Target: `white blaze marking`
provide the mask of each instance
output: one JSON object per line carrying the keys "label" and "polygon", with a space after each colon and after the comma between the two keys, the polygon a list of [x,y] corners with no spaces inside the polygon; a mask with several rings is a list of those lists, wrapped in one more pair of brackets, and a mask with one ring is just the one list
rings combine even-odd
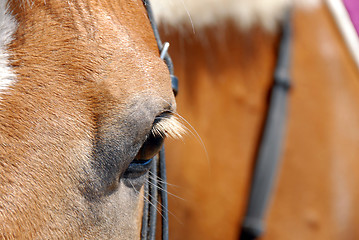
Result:
{"label": "white blaze marking", "polygon": [[0,93],[4,92],[8,87],[14,83],[15,79],[15,74],[13,73],[9,63],[9,55],[7,51],[7,47],[10,43],[12,41],[12,37],[16,30],[17,24],[15,19],[10,13],[8,9],[8,5],[6,0],[0,0]]}

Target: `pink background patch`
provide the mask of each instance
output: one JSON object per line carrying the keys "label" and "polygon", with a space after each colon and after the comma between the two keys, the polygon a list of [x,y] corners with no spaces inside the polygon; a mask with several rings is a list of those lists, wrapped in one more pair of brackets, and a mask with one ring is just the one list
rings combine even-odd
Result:
{"label": "pink background patch", "polygon": [[350,16],[352,23],[353,21],[354,28],[355,28],[358,35],[359,35],[359,0],[343,0],[345,6]]}

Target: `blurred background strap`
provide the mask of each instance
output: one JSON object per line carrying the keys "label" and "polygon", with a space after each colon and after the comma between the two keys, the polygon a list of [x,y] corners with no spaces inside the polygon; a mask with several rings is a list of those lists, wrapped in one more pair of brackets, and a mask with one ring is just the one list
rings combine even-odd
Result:
{"label": "blurred background strap", "polygon": [[161,39],[171,43],[170,53],[174,64],[174,72],[178,77],[181,90],[177,98],[178,110],[190,130],[183,143],[169,142],[166,149],[168,173],[168,182],[178,186],[168,186],[170,192],[182,199],[169,197],[170,220],[169,239],[238,239],[246,211],[255,161],[267,114],[274,71],[276,66],[281,33],[280,27],[285,18],[285,10],[290,6],[293,10],[292,23],[293,29],[289,74],[293,85],[289,95],[289,107],[280,169],[277,173],[265,221],[267,227],[261,239],[324,239],[359,239],[359,231],[356,227],[359,221],[359,189],[355,186],[359,183],[358,164],[359,149],[356,145],[359,141],[359,73],[353,51],[349,48],[341,29],[328,3],[323,1],[293,1],[271,0],[261,1],[239,0],[221,0],[174,1],[152,0],[156,18],[160,25]]}

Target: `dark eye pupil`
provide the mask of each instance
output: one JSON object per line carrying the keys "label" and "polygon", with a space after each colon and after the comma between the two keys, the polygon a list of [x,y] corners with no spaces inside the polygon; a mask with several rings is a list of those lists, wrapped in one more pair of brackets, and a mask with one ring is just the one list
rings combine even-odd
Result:
{"label": "dark eye pupil", "polygon": [[164,138],[160,136],[156,136],[151,133],[145,142],[142,146],[137,155],[135,158],[135,160],[148,160],[154,157],[159,151],[164,141]]}

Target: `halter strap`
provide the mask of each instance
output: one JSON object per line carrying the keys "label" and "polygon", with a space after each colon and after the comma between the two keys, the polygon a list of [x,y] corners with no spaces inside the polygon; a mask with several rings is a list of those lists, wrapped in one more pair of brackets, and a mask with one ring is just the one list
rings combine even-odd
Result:
{"label": "halter strap", "polygon": [[[158,211],[157,206],[159,205],[161,210],[162,236],[161,240],[169,240],[168,207],[167,184],[165,154],[164,145],[158,155],[153,158],[152,165],[149,173],[151,175],[146,182],[144,189],[144,203],[142,223],[141,236],[141,240],[156,240],[157,211]],[[173,91],[176,97],[178,90],[178,80],[173,71],[173,63],[168,53],[169,43],[162,44],[156,23],[155,22],[151,6],[149,0],[143,0],[154,34],[160,53],[160,58],[164,60],[169,70]],[[159,204],[159,199],[161,203]]]}
{"label": "halter strap", "polygon": [[[246,214],[241,229],[240,240],[252,240],[260,237],[264,230],[264,223],[263,219],[269,203],[271,190],[272,190],[282,150],[285,120],[286,119],[287,97],[291,85],[289,74],[289,69],[291,34],[290,13],[289,10],[282,28],[282,34],[278,56],[277,64],[275,69],[270,101],[261,141],[258,149],[255,169],[253,175],[252,184]],[[142,225],[141,239],[146,240],[155,240],[157,214],[158,194],[161,199],[162,231],[162,240],[168,240],[168,212],[167,193],[166,174],[164,146],[158,155],[153,160],[151,171],[152,175],[145,187],[145,200]],[[149,0],[143,0],[157,43],[162,58],[167,64],[170,74],[174,94],[177,95],[178,89],[178,79],[173,73],[173,64],[171,58],[167,52],[169,43],[162,44]],[[163,182],[158,181],[158,177],[162,178]]]}
{"label": "halter strap", "polygon": [[170,74],[172,84],[172,88],[176,97],[178,90],[178,79],[174,74],[174,70],[172,60],[170,56],[167,52],[167,48],[165,52],[164,47],[165,44],[162,43],[159,33],[157,25],[155,21],[151,5],[149,0],[143,0],[143,2],[145,6],[147,11],[148,17],[150,21],[158,47],[161,53],[166,52],[165,53],[163,57],[161,56],[162,60],[163,58],[166,63]]}
{"label": "halter strap", "polygon": [[275,181],[275,177],[278,170],[283,146],[284,131],[287,112],[288,92],[291,86],[289,74],[291,47],[291,38],[292,34],[291,25],[291,15],[288,10],[282,29],[282,35],[279,48],[277,64],[274,73],[270,99],[268,110],[262,135],[257,153],[257,157],[254,170],[247,209],[242,225],[239,240],[254,240],[261,236],[264,231],[264,217],[271,198],[271,194]]}

